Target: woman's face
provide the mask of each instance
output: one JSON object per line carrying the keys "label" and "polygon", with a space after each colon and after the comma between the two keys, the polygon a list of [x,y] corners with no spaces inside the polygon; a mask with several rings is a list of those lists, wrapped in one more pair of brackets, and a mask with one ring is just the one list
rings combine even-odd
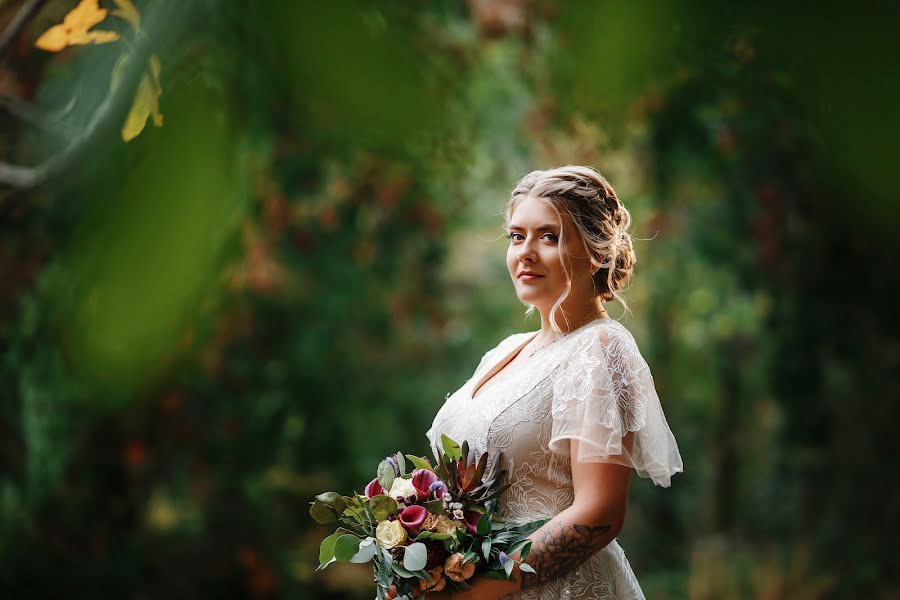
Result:
{"label": "woman's face", "polygon": [[[526,197],[516,205],[509,220],[508,234],[510,241],[507,252],[507,263],[518,297],[522,302],[533,305],[543,314],[547,314],[567,286],[567,278],[563,269],[563,255],[568,254],[572,281],[572,291],[562,307],[575,303],[585,302],[593,297],[592,271],[596,268],[587,256],[577,236],[577,231],[570,217],[564,214],[562,224],[555,210],[542,200]],[[559,243],[561,227],[564,232],[565,248]]]}

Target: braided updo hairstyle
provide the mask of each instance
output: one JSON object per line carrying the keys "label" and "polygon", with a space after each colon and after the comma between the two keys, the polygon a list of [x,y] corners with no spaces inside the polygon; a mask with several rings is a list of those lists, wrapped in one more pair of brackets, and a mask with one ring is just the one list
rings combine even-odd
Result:
{"label": "braided updo hairstyle", "polygon": [[[595,293],[604,301],[618,300],[627,311],[627,303],[619,293],[626,285],[632,275],[636,258],[630,233],[631,217],[630,213],[618,198],[614,189],[601,174],[591,167],[570,165],[547,170],[536,170],[523,177],[517,184],[505,209],[505,224],[507,228],[514,209],[523,198],[530,197],[543,200],[556,211],[562,223],[562,215],[567,214],[571,217],[586,253],[601,265],[593,278]],[[552,307],[550,320],[556,329],[554,315],[569,293],[568,287]],[[563,255],[563,265],[567,278],[571,280],[570,261]],[[560,231],[560,245],[565,244],[563,236],[566,232]],[[534,310],[533,305],[529,310],[529,314]]]}

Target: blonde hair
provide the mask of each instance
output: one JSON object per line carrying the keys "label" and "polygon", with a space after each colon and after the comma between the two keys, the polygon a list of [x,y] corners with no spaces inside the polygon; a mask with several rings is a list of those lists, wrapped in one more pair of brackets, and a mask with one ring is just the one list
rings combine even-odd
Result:
{"label": "blonde hair", "polygon": [[[548,170],[536,170],[526,175],[517,183],[506,206],[504,220],[507,228],[515,207],[526,197],[542,200],[555,210],[562,224],[564,214],[569,215],[575,225],[576,233],[587,255],[599,263],[600,267],[593,277],[595,295],[605,301],[618,300],[627,312],[628,305],[619,291],[625,288],[632,275],[636,258],[630,233],[631,214],[618,198],[614,189],[602,175],[591,167],[569,165]],[[554,330],[561,332],[555,320],[556,312],[570,293],[569,285],[552,307],[549,319]],[[564,252],[562,263],[567,280],[571,283],[570,259]],[[565,231],[561,229],[559,243],[563,247]],[[530,305],[525,316],[532,314],[536,307]]]}

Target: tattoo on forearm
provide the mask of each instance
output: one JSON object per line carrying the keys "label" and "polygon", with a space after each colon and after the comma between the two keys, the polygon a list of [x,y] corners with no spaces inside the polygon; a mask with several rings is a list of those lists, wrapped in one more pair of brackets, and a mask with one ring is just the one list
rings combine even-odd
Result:
{"label": "tattoo on forearm", "polygon": [[597,545],[611,529],[611,525],[591,526],[575,524],[547,524],[538,534],[532,545],[532,549],[526,561],[533,567],[536,574],[521,572],[522,589],[540,586],[572,571],[599,549]]}

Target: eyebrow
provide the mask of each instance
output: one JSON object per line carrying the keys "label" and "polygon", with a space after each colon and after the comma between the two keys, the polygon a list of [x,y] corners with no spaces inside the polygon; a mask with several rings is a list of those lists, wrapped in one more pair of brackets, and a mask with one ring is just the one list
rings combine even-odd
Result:
{"label": "eyebrow", "polygon": [[[538,227],[537,228],[538,231],[557,231],[559,228],[559,226],[554,224],[545,224]],[[517,230],[521,231],[526,229],[518,225],[510,225],[509,228],[511,230]]]}

